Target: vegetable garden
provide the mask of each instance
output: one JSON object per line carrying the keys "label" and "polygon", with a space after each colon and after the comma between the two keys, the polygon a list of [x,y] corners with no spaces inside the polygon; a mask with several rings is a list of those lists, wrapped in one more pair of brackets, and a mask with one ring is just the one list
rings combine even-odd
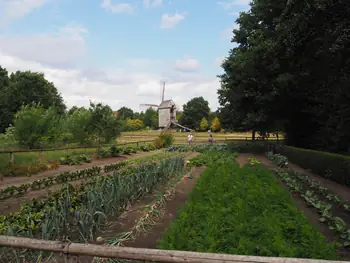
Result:
{"label": "vegetable garden", "polygon": [[[172,146],[161,152],[142,158],[76,171],[63,173],[24,185],[5,188],[0,192],[0,196],[4,201],[19,196],[25,195],[30,191],[35,191],[57,185],[60,189],[44,198],[39,198],[21,206],[17,211],[0,217],[0,231],[2,235],[19,236],[40,239],[99,244],[106,246],[129,246],[175,250],[259,256],[306,258],[336,260],[348,258],[350,243],[350,203],[305,174],[297,173],[289,167],[288,159],[282,155],[269,152],[265,156],[260,154],[261,148],[239,145],[213,144],[215,145]],[[7,248],[2,248],[1,262],[43,262],[45,258],[61,258],[51,253]],[[86,262],[120,262],[120,260],[105,259],[89,257]],[[237,162],[239,155],[247,157],[245,166]],[[252,149],[258,149],[259,154],[241,154]],[[318,215],[317,223],[310,219],[310,212]],[[275,165],[274,171],[265,165],[266,161]],[[322,231],[322,227],[333,233],[331,237]],[[300,199],[306,204],[303,211],[299,203]],[[177,199],[177,204],[172,203],[171,199]]]}

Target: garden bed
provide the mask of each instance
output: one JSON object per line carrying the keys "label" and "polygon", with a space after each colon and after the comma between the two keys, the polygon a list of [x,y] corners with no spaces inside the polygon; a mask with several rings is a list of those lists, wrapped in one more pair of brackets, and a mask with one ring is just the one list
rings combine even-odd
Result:
{"label": "garden bed", "polygon": [[160,248],[167,249],[247,255],[328,259],[337,259],[336,246],[328,243],[325,237],[314,227],[310,224],[308,220],[297,208],[294,204],[289,193],[281,187],[275,177],[262,165],[246,165],[242,168],[230,158],[226,157],[211,165],[202,175],[190,196],[188,201],[182,209],[177,218],[170,227],[169,231],[165,233],[160,243]]}

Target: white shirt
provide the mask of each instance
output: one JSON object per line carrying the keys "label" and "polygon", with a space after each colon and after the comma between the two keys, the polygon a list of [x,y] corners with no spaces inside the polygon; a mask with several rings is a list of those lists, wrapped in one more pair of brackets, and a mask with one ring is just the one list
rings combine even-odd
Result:
{"label": "white shirt", "polygon": [[193,135],[189,134],[188,137],[188,141],[192,141],[193,137]]}

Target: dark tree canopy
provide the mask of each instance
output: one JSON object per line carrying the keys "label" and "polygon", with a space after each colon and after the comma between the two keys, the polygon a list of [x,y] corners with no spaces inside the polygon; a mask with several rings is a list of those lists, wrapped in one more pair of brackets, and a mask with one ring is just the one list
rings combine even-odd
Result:
{"label": "dark tree canopy", "polygon": [[15,114],[20,110],[23,105],[28,105],[34,103],[39,103],[43,108],[47,109],[51,107],[55,108],[58,114],[64,114],[66,107],[61,96],[58,92],[54,84],[46,80],[43,74],[28,71],[22,72],[18,71],[9,76],[6,70],[0,67],[0,105],[2,110],[0,112],[0,132],[3,132],[13,121]]}
{"label": "dark tree canopy", "polygon": [[117,119],[122,120],[133,119],[134,115],[134,114],[133,110],[127,107],[121,107],[118,111]]}
{"label": "dark tree canopy", "polygon": [[350,93],[349,83],[350,67],[350,51],[346,47],[350,46],[350,2],[343,0],[318,1],[256,0],[252,2],[250,11],[241,13],[237,21],[240,27],[234,32],[232,41],[238,43],[237,47],[231,49],[228,56],[223,64],[224,74],[220,76],[222,85],[218,93],[221,106],[221,120],[224,127],[234,130],[251,130],[261,132],[284,131],[288,144],[300,147],[340,152],[348,152],[350,145],[350,105],[349,101]]}
{"label": "dark tree canopy", "polygon": [[183,106],[183,114],[181,118],[181,124],[185,126],[186,127],[193,129],[198,129],[203,118],[204,118],[208,119],[210,112],[209,103],[202,97],[197,97],[192,99],[185,104]]}

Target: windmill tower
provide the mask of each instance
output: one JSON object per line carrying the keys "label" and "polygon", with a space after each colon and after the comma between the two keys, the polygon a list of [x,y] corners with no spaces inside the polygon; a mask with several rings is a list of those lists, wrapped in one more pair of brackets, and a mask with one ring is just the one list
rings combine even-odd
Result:
{"label": "windmill tower", "polygon": [[139,106],[145,106],[154,107],[158,108],[158,127],[164,129],[162,130],[166,130],[169,129],[172,124],[176,126],[180,127],[184,129],[191,130],[191,129],[185,127],[179,124],[176,118],[176,106],[173,100],[164,100],[165,88],[165,82],[163,82],[161,101],[162,102],[158,105],[154,104],[142,104]]}

